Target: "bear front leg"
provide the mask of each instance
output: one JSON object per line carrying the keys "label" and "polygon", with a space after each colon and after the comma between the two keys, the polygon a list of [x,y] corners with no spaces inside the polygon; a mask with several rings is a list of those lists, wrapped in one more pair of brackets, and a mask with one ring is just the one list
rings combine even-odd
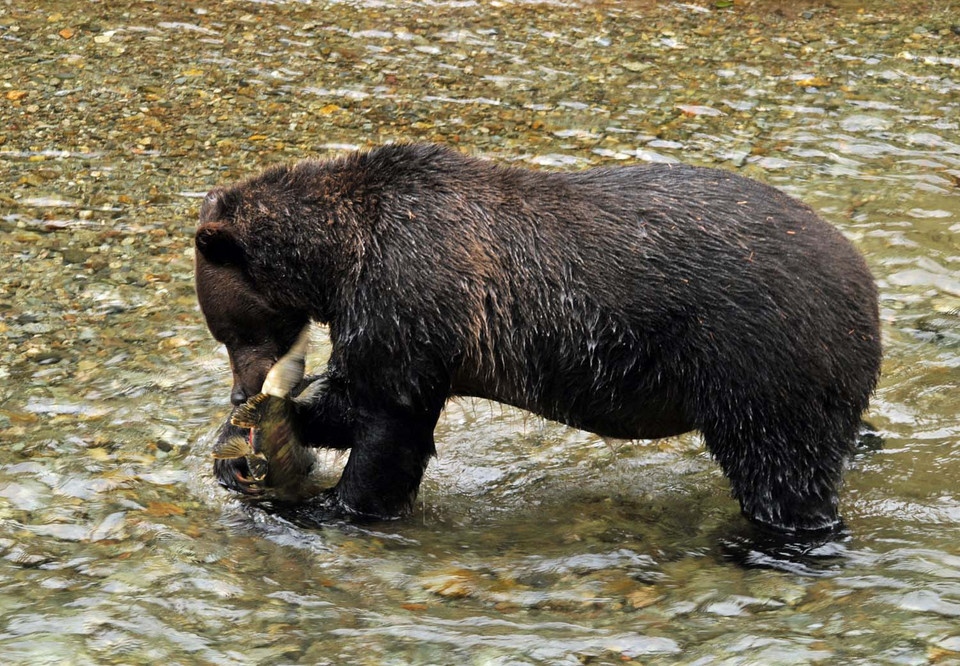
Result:
{"label": "bear front leg", "polygon": [[340,480],[331,493],[338,509],[346,514],[363,519],[380,520],[394,519],[411,512],[428,459],[435,453],[433,431],[437,417],[361,410],[356,423],[352,450]]}
{"label": "bear front leg", "polygon": [[302,441],[306,446],[344,450],[352,447],[355,434],[356,416],[344,384],[337,376],[330,374],[307,377],[294,400],[294,420]]}

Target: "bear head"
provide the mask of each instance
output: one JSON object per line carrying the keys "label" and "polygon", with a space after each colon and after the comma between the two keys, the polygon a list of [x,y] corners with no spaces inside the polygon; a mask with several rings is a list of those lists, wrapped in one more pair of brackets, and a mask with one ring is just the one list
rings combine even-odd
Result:
{"label": "bear head", "polygon": [[235,405],[260,392],[265,377],[272,365],[290,348],[309,318],[305,312],[271,302],[270,291],[259,285],[250,261],[250,242],[244,235],[249,232],[237,219],[238,195],[231,190],[215,189],[206,195],[200,214],[200,223],[195,236],[195,282],[199,306],[213,337],[227,347],[233,379],[231,402]]}

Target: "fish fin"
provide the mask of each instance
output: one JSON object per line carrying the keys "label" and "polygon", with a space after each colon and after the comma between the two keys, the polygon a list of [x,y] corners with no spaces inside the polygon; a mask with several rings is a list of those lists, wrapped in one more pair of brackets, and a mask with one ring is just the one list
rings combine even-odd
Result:
{"label": "fish fin", "polygon": [[307,410],[313,408],[319,401],[321,396],[329,387],[329,380],[325,377],[315,377],[292,401],[296,408]]}
{"label": "fish fin", "polygon": [[236,435],[216,443],[212,450],[212,456],[216,459],[231,459],[243,457],[249,453],[251,449],[248,440],[242,436]]}
{"label": "fish fin", "polygon": [[231,417],[230,422],[235,426],[243,428],[257,428],[260,422],[262,405],[270,396],[264,393],[260,393],[236,408]]}
{"label": "fish fin", "polygon": [[310,327],[308,323],[301,331],[296,341],[287,353],[276,362],[267,374],[263,384],[262,393],[281,398],[287,398],[290,393],[303,379],[305,372],[305,358],[309,342]]}

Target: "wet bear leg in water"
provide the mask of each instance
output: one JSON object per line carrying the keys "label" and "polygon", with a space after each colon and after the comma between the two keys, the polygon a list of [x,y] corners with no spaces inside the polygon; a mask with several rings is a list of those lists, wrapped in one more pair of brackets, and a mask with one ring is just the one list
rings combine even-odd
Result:
{"label": "wet bear leg in water", "polygon": [[766,528],[788,533],[829,531],[839,527],[837,490],[845,457],[851,453],[859,421],[858,414],[852,418],[823,415],[836,421],[825,429],[822,423],[806,421],[810,417],[802,412],[787,414],[774,424],[750,424],[748,414],[753,407],[747,403],[739,406],[745,413],[745,423],[738,423],[738,430],[732,430],[728,421],[718,421],[703,425],[702,432],[706,446],[721,466],[731,484],[733,494],[740,502],[743,513],[754,522]]}

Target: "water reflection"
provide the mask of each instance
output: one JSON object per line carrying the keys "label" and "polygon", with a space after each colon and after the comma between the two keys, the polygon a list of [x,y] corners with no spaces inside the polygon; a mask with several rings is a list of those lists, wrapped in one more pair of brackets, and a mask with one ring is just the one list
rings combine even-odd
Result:
{"label": "water reflection", "polygon": [[846,545],[852,538],[847,527],[827,535],[800,537],[789,537],[766,533],[752,526],[738,526],[732,526],[729,533],[716,536],[722,558],[748,568],[767,568],[801,576],[812,577],[834,575],[841,571],[848,553]]}

